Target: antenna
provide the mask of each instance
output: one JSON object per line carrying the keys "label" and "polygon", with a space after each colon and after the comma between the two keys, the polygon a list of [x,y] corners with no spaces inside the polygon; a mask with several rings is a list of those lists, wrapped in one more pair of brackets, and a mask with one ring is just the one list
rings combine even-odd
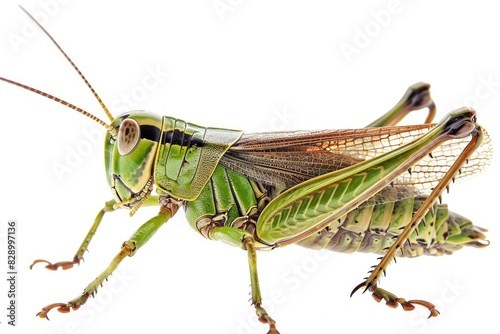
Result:
{"label": "antenna", "polygon": [[117,131],[112,127],[97,117],[83,109],[55,96],[40,90],[9,79],[0,76],[0,80],[4,81],[40,95],[49,99],[57,102],[85,115],[98,123],[104,126],[108,131],[113,133]]}
{"label": "antenna", "polygon": [[[68,102],[53,95],[21,83],[0,76],[0,80],[4,81],[40,95],[49,99],[55,101],[72,109],[95,121],[105,127],[112,135],[116,135],[116,130],[99,118],[87,111]],[[79,75],[86,85],[90,90],[112,123],[113,117],[105,105],[92,86],[76,65],[60,46],[42,25],[25,9],[21,6],[19,6],[24,13],[44,32],[63,55]]]}
{"label": "antenna", "polygon": [[112,122],[114,118],[111,114],[108,109],[105,105],[92,86],[76,65],[50,34],[48,32],[28,11],[21,6],[19,6],[24,13],[40,28],[53,43],[63,55],[79,75],[82,80],[83,80],[94,96],[106,114],[109,120]]}

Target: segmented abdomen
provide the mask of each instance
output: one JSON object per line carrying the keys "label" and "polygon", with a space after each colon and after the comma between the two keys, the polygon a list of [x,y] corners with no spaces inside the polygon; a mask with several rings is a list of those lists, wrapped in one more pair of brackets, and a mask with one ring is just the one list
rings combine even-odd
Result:
{"label": "segmented abdomen", "polygon": [[[366,204],[350,212],[320,231],[297,243],[304,247],[315,249],[325,249],[349,253],[357,251],[383,254],[395,241],[402,229],[410,222],[413,215],[425,199],[424,195],[382,204]],[[435,255],[450,254],[466,245],[478,247],[483,247],[489,243],[485,240],[484,229],[476,226],[468,219],[453,212],[449,211],[446,204],[434,203],[434,213],[429,212],[418,226],[418,233],[414,232],[411,236],[409,242],[405,243],[403,254],[398,250],[398,256],[413,257],[423,255]]]}

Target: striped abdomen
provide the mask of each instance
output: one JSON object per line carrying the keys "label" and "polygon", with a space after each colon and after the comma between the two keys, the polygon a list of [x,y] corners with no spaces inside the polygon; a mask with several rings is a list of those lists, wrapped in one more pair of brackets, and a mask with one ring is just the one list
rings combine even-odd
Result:
{"label": "striped abdomen", "polygon": [[[357,251],[383,254],[387,248],[392,245],[403,228],[410,222],[413,215],[426,198],[421,196],[380,204],[366,204],[350,212],[320,231],[297,243],[302,246],[314,249],[325,249],[349,253]],[[446,204],[434,203],[434,214],[428,213],[418,227],[418,232],[412,234],[409,243],[405,243],[404,252],[398,251],[399,256],[413,257],[423,255],[435,255],[450,254],[466,245],[478,247],[482,247],[487,245],[484,234],[485,230],[476,226],[468,219],[453,212],[449,211]]]}

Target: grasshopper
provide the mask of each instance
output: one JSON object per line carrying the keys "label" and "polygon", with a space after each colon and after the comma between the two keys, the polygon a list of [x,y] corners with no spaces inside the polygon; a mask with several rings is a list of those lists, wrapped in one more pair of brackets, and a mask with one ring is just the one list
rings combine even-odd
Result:
{"label": "grasshopper", "polygon": [[[45,92],[6,78],[0,80],[16,85],[65,105],[104,126],[107,130],[104,145],[107,182],[113,196],[98,213],[91,227],[72,260],[53,263],[42,259],[36,260],[31,264],[44,263],[49,270],[68,269],[80,263],[105,214],[121,208],[128,209],[131,217],[143,206],[159,206],[158,214],[147,221],[123,245],[108,267],[84,289],[82,294],[66,303],[54,303],[44,307],[37,315],[46,319],[53,308],[63,313],[78,309],[93,295],[125,257],[132,256],[182,207],[190,225],[205,238],[224,242],[247,251],[251,286],[251,300],[259,320],[269,326],[269,333],[278,333],[275,321],[263,307],[257,267],[257,252],[295,244],[309,248],[348,252],[357,251],[375,253],[381,256],[366,278],[352,290],[351,296],[358,290],[369,291],[377,301],[384,300],[389,307],[401,306],[406,312],[420,305],[429,310],[429,318],[439,314],[434,305],[424,300],[415,299],[407,300],[379,287],[378,283],[390,262],[398,256],[409,257],[450,254],[465,246],[484,247],[489,244],[484,234],[486,230],[475,225],[468,219],[448,210],[447,206],[441,203],[441,195],[455,179],[474,174],[484,169],[491,159],[491,141],[485,130],[477,124],[475,111],[470,108],[461,108],[449,113],[437,124],[431,124],[437,112],[427,83],[418,83],[410,86],[399,102],[385,114],[362,129],[270,132],[249,134],[242,131],[201,126],[171,117],[142,111],[133,111],[113,117],[93,88],[70,58],[50,35],[29,13],[25,11],[67,59],[96,98],[108,118],[109,123],[70,103]],[[409,112],[428,108],[428,115],[423,125],[396,126]]]}

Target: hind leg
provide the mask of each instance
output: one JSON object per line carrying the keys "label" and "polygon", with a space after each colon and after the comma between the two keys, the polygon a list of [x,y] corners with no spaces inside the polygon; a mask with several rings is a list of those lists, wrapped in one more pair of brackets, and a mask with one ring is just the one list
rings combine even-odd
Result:
{"label": "hind leg", "polygon": [[409,87],[402,98],[400,100],[391,110],[365,127],[371,127],[394,126],[412,111],[421,109],[428,108],[429,112],[427,117],[424,123],[431,123],[436,113],[436,108],[429,91],[430,85],[426,83],[420,82]]}
{"label": "hind leg", "polygon": [[448,170],[444,176],[435,187],[413,216],[411,221],[403,230],[393,245],[387,249],[387,253],[383,256],[378,264],[370,271],[370,275],[366,280],[355,287],[352,292],[351,296],[358,290],[364,287],[364,291],[370,290],[375,300],[379,301],[383,299],[386,300],[386,304],[391,307],[396,307],[399,303],[405,311],[414,309],[414,304],[421,305],[428,308],[430,312],[430,317],[438,316],[439,312],[435,309],[433,304],[420,300],[411,300],[407,301],[403,298],[397,297],[396,295],[378,287],[377,284],[383,272],[385,274],[387,268],[390,262],[395,259],[396,254],[398,250],[403,251],[405,242],[409,240],[411,234],[418,226],[428,212],[433,213],[433,205],[440,197],[444,190],[448,188],[454,177],[460,170],[474,151],[478,148],[482,140],[482,130],[478,125],[470,132],[471,140]]}

